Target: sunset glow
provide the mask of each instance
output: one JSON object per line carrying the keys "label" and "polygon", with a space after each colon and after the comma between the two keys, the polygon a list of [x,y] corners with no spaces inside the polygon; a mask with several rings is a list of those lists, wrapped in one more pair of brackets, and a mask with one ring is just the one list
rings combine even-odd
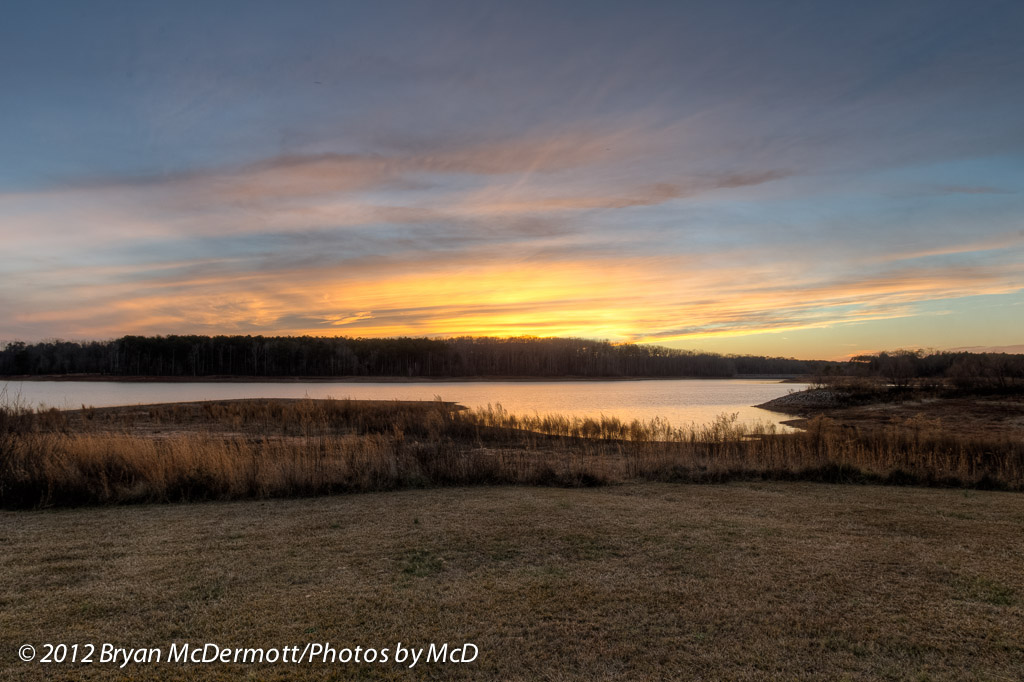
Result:
{"label": "sunset glow", "polygon": [[1024,343],[1024,89],[1023,11],[1013,3],[975,14],[956,2],[898,6],[828,3],[790,8],[743,2],[727,11],[648,2],[636,8],[533,4],[486,8],[472,4],[412,3],[354,11],[341,3],[308,3],[303,14],[263,3],[170,3],[158,9],[121,5],[116,22],[73,2],[55,15],[25,3],[0,25],[0,77],[6,101],[0,115],[0,341],[180,333],[378,336],[573,336],[711,350],[831,358],[888,347],[1001,347]]}

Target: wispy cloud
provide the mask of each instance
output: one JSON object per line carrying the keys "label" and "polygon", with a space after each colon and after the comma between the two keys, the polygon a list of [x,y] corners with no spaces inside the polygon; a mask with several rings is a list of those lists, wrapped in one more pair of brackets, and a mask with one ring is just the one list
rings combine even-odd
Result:
{"label": "wispy cloud", "polygon": [[158,334],[170,331],[371,335],[548,334],[598,336],[611,339],[668,342],[771,331],[827,327],[838,323],[886,319],[914,315],[920,302],[983,294],[1009,293],[1024,287],[1024,277],[1014,268],[898,269],[867,276],[845,275],[827,278],[785,274],[789,266],[777,263],[758,267],[691,262],[682,267],[676,257],[575,259],[567,258],[531,263],[490,262],[462,254],[419,261],[412,255],[371,264],[321,265],[296,269],[197,269],[193,275],[158,273],[120,284],[81,273],[82,281],[106,282],[82,287],[73,305],[60,301],[60,286],[44,286],[47,280],[60,282],[61,275],[52,273],[9,320],[14,329],[32,329],[43,335],[56,324],[84,336],[106,336],[128,329]]}
{"label": "wispy cloud", "polygon": [[988,186],[943,185],[934,188],[938,193],[945,194],[955,194],[978,195],[994,194],[995,195],[1012,194],[1017,193],[1011,190]]}
{"label": "wispy cloud", "polygon": [[783,170],[766,170],[768,171],[699,176],[676,182],[662,182],[639,186],[626,190],[616,187],[605,188],[605,192],[588,194],[557,193],[549,188],[540,189],[535,186],[525,187],[491,187],[468,197],[448,209],[452,214],[499,215],[605,209],[617,209],[659,205],[673,200],[697,196],[718,190],[752,187],[787,177],[791,174]]}
{"label": "wispy cloud", "polygon": [[880,260],[891,261],[905,261],[943,256],[952,256],[1020,248],[1024,246],[1024,230],[1018,230],[1013,232],[994,235],[985,238],[945,245],[881,255]]}

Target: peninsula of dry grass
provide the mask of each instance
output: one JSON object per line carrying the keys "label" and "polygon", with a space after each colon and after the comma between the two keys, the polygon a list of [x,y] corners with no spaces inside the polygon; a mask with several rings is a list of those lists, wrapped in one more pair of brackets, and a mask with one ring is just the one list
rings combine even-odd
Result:
{"label": "peninsula of dry grass", "polygon": [[135,502],[166,502],[281,497],[433,487],[496,484],[582,486],[641,481],[720,482],[735,480],[798,480],[916,484],[1024,490],[1024,442],[1014,433],[964,433],[919,416],[893,421],[883,428],[859,429],[818,415],[799,433],[777,433],[772,426],[748,427],[725,415],[709,425],[679,428],[657,419],[649,422],[511,415],[498,406],[472,412],[444,402],[372,402],[304,399],[223,401],[66,411],[0,410],[0,507],[18,508]]}

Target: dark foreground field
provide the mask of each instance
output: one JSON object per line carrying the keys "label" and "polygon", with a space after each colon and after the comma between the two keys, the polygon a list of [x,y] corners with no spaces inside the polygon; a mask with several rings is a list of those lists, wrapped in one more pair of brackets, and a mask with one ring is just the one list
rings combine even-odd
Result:
{"label": "dark foreground field", "polygon": [[[1024,669],[1024,495],[964,490],[765,482],[712,485],[645,483],[586,489],[519,487],[450,488],[300,499],[0,512],[0,667],[14,680],[173,679],[380,679],[567,680],[620,679],[1017,680]],[[481,652],[472,664],[419,664],[412,672],[396,664],[146,664],[77,666],[18,662],[19,646],[58,643],[162,648],[184,643],[267,648],[329,642],[334,646],[392,648],[399,640],[405,645],[472,642]]]}

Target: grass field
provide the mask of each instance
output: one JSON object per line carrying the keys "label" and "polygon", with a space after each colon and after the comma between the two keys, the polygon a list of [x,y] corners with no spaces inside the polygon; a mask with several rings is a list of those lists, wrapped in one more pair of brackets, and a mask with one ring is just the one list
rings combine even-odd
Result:
{"label": "grass field", "polygon": [[[643,483],[584,489],[517,487],[448,488],[300,499],[0,512],[0,665],[11,679],[262,679],[627,679],[1016,680],[1024,670],[1024,495],[966,490],[759,482],[710,485]],[[473,642],[481,652],[472,664],[420,664],[412,672],[394,664],[331,665],[155,664],[65,666],[18,663],[21,644],[111,642],[122,648],[212,642],[231,647],[269,647],[330,641],[335,646],[393,647],[396,643]]]}

